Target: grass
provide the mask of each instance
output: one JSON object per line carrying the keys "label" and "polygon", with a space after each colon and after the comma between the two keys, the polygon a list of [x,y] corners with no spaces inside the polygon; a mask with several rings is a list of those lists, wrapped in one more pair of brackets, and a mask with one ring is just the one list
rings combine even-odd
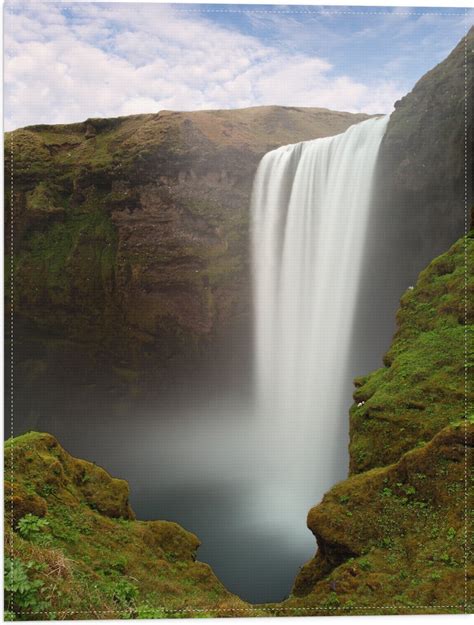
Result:
{"label": "grass", "polygon": [[[464,353],[466,332],[471,350],[467,366],[472,369],[472,337],[473,333],[472,316],[467,319],[468,325],[464,325],[464,240],[460,240],[445,254],[434,260],[426,270],[422,272],[415,287],[404,294],[397,317],[398,328],[391,347],[385,357],[386,367],[356,381],[355,402],[351,410],[351,472],[361,472],[376,466],[384,466],[399,459],[403,453],[430,440],[443,427],[458,420],[464,415]],[[474,277],[470,274],[467,286],[468,298],[474,293]],[[466,240],[469,256],[474,257],[474,241],[471,237]],[[386,444],[372,444],[377,438]],[[469,404],[473,397],[472,392],[467,399]]]}
{"label": "grass", "polygon": [[[97,618],[101,616],[128,618],[151,613],[156,619],[190,607],[196,610],[195,615],[215,615],[222,611],[241,609],[245,604],[226,590],[214,575],[208,565],[196,561],[195,554],[200,542],[197,538],[174,523],[162,521],[136,521],[128,503],[128,485],[123,481],[112,478],[99,466],[71,457],[50,435],[31,432],[5,443],[5,463],[9,474],[10,455],[13,450],[15,482],[6,486],[6,528],[13,527],[13,532],[6,531],[6,553],[10,558],[6,564],[6,604],[10,618],[22,620],[42,620],[50,618]],[[11,522],[11,507],[12,493],[14,517]],[[41,510],[37,500],[44,502]]]}
{"label": "grass", "polygon": [[[394,613],[429,612],[429,607],[445,606],[443,611],[457,613],[465,610],[465,572],[467,576],[468,592],[472,590],[473,567],[469,555],[465,571],[465,556],[473,547],[469,521],[464,518],[464,436],[468,437],[468,450],[474,441],[474,426],[461,422],[445,428],[423,448],[409,451],[397,463],[355,475],[339,484],[326,494],[322,503],[309,511],[308,524],[328,558],[334,548],[347,555],[337,567],[326,561],[326,570],[318,557],[305,565],[296,582],[294,595],[285,606],[321,605],[335,591],[341,607],[351,602],[361,608],[375,606],[384,614],[384,606],[394,606]],[[468,456],[468,479],[473,483],[474,471]],[[350,517],[343,513],[343,508],[349,508],[352,513]],[[465,537],[466,526],[468,531],[468,544]]]}

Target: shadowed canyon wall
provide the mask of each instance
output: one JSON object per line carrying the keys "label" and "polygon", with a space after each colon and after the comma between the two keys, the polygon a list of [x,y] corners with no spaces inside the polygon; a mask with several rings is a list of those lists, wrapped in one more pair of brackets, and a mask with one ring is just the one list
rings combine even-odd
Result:
{"label": "shadowed canyon wall", "polygon": [[368,241],[364,277],[360,284],[359,315],[355,333],[354,354],[359,366],[359,375],[379,366],[381,354],[388,348],[391,336],[395,329],[393,313],[403,292],[414,283],[420,271],[436,256],[446,251],[471,223],[472,189],[472,84],[474,28],[467,35],[445,60],[421,78],[410,93],[395,104],[380,151],[371,230]]}

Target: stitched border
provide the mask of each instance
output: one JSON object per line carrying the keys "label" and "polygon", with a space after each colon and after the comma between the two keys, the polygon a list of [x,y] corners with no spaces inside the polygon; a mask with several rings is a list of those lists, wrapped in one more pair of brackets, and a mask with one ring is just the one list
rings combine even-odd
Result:
{"label": "stitched border", "polygon": [[[425,9],[415,7],[404,10],[398,10],[396,14],[392,13],[388,10],[370,10],[366,11],[356,10],[335,10],[309,6],[295,9],[291,8],[285,9],[261,9],[250,6],[242,9],[238,8],[231,8],[227,9],[217,8],[191,8],[183,3],[173,5],[171,1],[172,9],[184,13],[250,13],[273,14],[304,14],[327,15],[359,15],[363,16],[370,15],[390,15],[397,16],[424,15],[441,16],[468,15],[469,8],[452,9],[441,7],[437,11],[432,8]],[[65,5],[61,0],[54,1],[48,0],[28,0],[24,5],[40,4]],[[158,7],[160,3],[150,2],[143,2],[142,4]],[[23,5],[19,3],[12,3],[11,7],[15,8]],[[9,4],[7,0],[4,7],[8,8]],[[202,4],[207,5],[204,1]]]}
{"label": "stitched border", "polygon": [[[223,609],[210,607],[202,608],[165,609],[160,607],[156,608],[168,614],[199,613],[207,613],[211,610],[215,610],[218,614],[214,618],[219,618],[219,613],[227,613],[232,614],[240,612],[245,613],[259,611],[266,611],[271,613],[280,612],[305,611],[342,611],[351,612],[355,610],[361,612],[368,610],[389,610],[398,609],[401,607],[414,611],[428,608],[432,610],[440,608],[459,608],[463,606],[463,603],[456,605],[440,605],[418,606],[404,606],[403,604],[390,606],[369,606],[347,607],[342,606],[336,607],[307,607],[267,608],[263,607],[259,608],[255,607],[245,608],[233,608]],[[117,614],[117,611],[110,610],[106,611],[88,611],[84,610],[72,611],[65,610],[65,611],[58,610],[56,611],[34,612],[25,611],[20,614],[39,615],[68,615],[89,614],[93,615],[102,614]],[[122,612],[134,614],[134,609],[124,609]],[[122,620],[119,616],[116,620]],[[151,620],[161,620],[152,618]],[[404,613],[399,616],[404,616]]]}
{"label": "stitched border", "polygon": [[[468,312],[468,233],[469,229],[468,208],[469,195],[468,172],[468,61],[467,29],[464,38],[464,206],[464,386],[464,554],[464,604],[452,605],[432,605],[410,606],[405,605],[333,607],[310,606],[277,608],[256,607],[221,609],[217,607],[172,609],[156,607],[167,614],[185,614],[200,613],[215,610],[218,614],[227,613],[231,614],[240,613],[248,614],[265,611],[273,613],[322,611],[329,612],[358,612],[362,614],[366,611],[403,609],[403,614],[419,610],[435,610],[440,608],[457,609],[464,607],[464,612],[468,613],[469,604],[468,597],[468,461],[467,442],[468,404],[468,332],[467,328]],[[14,214],[15,210],[14,193],[14,143],[12,130],[10,138],[10,308],[10,437],[14,436]],[[255,9],[251,7],[244,9],[201,9],[181,8],[181,4],[172,7],[183,13],[241,13],[280,14],[289,15],[293,14],[334,15],[359,15],[363,16],[392,15],[391,11],[337,11],[312,8],[280,10],[270,9]],[[21,615],[87,615],[116,614],[116,611],[107,610],[103,611],[87,610],[73,611],[69,610],[45,611],[36,612],[24,610]],[[470,9],[466,8],[462,10],[436,11],[413,10],[397,11],[396,15],[413,16],[440,16],[469,15]],[[10,460],[11,495],[10,552],[13,568],[14,546],[13,548],[14,528],[13,513],[14,445],[11,445]],[[30,0],[28,4],[39,4],[41,0]],[[10,608],[12,607],[13,590],[10,594]],[[59,2],[46,2],[46,4],[63,4]],[[153,3],[148,3],[152,6],[160,6]]]}
{"label": "stitched border", "polygon": [[469,189],[468,178],[468,108],[469,104],[468,97],[468,55],[467,32],[464,38],[464,86],[465,90],[464,107],[464,211],[464,305],[464,414],[464,525],[464,598],[465,612],[468,611],[468,511],[468,453],[467,449],[468,423],[468,410],[469,406],[468,393],[468,315],[468,233],[469,229],[468,216]]}
{"label": "stitched border", "polygon": [[[10,435],[13,439],[14,431],[14,396],[13,392],[14,376],[14,346],[13,342],[14,336],[14,237],[14,150],[13,131],[10,136],[10,208],[11,212],[10,219],[10,417],[11,421],[10,426]],[[11,518],[10,533],[10,546],[11,572],[13,572],[14,542],[14,523],[13,519],[14,507],[13,491],[14,473],[14,445],[11,445],[10,458],[10,482],[11,486],[10,491],[11,500],[10,505]],[[9,608],[12,609],[13,605],[13,591],[10,592]]]}

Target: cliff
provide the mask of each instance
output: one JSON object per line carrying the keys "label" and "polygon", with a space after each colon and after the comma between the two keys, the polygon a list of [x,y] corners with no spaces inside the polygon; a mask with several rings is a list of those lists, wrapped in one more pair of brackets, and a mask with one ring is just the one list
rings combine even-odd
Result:
{"label": "cliff", "polygon": [[[465,203],[471,205],[472,118],[466,101],[470,101],[474,30],[395,107],[380,153],[378,204],[368,247],[361,309],[369,334],[359,340],[372,346],[377,323],[392,324],[393,298],[403,292],[395,336],[381,369],[357,379],[351,416],[351,477],[335,486],[310,513],[307,522],[319,545],[317,556],[302,568],[289,601],[265,608],[265,614],[301,614],[461,612],[469,609],[473,575],[466,508],[469,504],[474,433],[465,376],[471,374],[473,317],[466,304],[474,289],[472,275],[465,273],[465,258],[472,267],[474,239],[459,240],[448,252],[435,259],[407,291],[407,275],[415,278],[435,255],[447,249],[464,231]],[[30,127],[6,135],[6,181],[13,158],[14,196],[6,184],[7,202],[14,206],[14,302],[20,354],[22,318],[62,349],[64,338],[73,343],[57,367],[67,368],[76,345],[85,345],[93,358],[114,362],[114,371],[126,381],[134,380],[137,367],[197,351],[248,313],[248,204],[253,173],[263,152],[282,144],[334,134],[367,117],[314,109],[268,107],[238,111],[157,114],[50,127]],[[248,613],[248,607],[225,590],[207,566],[193,560],[199,540],[172,523],[135,521],[128,505],[128,486],[91,464],[70,457],[50,435],[29,433],[6,444],[6,476],[10,475],[11,453],[14,461],[12,484],[7,487],[7,544],[6,553],[14,553],[6,573],[15,611],[63,613],[65,609],[78,616],[164,616],[174,611],[205,615]],[[44,374],[45,359],[26,359],[15,374],[29,386]],[[468,175],[465,199],[464,171]]]}
{"label": "cliff", "polygon": [[396,103],[382,146],[382,157],[388,160],[395,185],[402,191],[407,201],[423,194],[426,202],[435,203],[433,210],[445,213],[455,212],[455,206],[464,206],[464,180],[466,155],[470,160],[472,149],[472,113],[470,104],[472,96],[472,73],[474,57],[474,26],[447,58],[427,73],[417,82],[412,91]]}
{"label": "cliff", "polygon": [[[181,113],[169,111],[114,119],[91,119],[79,124],[29,127],[5,134],[5,180],[13,180],[14,247],[13,272],[17,351],[16,374],[21,375],[22,361],[32,361],[31,353],[23,354],[22,337],[46,340],[54,355],[34,354],[41,384],[58,376],[56,371],[45,372],[53,360],[71,360],[71,352],[85,355],[75,368],[79,377],[106,361],[115,385],[135,385],[153,373],[166,376],[172,360],[182,358],[175,370],[189,366],[192,358],[228,339],[244,351],[249,341],[249,281],[248,210],[253,175],[263,153],[280,145],[336,134],[368,117],[320,109],[272,106],[239,110]],[[356,329],[362,346],[390,336],[392,312],[409,276],[413,282],[421,269],[462,234],[464,226],[464,171],[471,175],[472,131],[471,97],[474,29],[443,62],[429,72],[397,103],[380,150],[375,203],[360,299],[360,327]],[[6,251],[10,254],[11,210],[6,211]],[[6,206],[10,207],[11,184],[5,184]],[[470,205],[471,183],[466,185]],[[369,305],[377,296],[378,308]],[[64,341],[71,342],[64,354]]]}
{"label": "cliff", "polygon": [[436,257],[444,253],[465,231],[471,221],[472,193],[472,72],[474,56],[474,29],[471,29],[446,59],[424,75],[407,95],[397,102],[388,122],[387,129],[379,151],[370,227],[366,248],[361,286],[359,292],[359,307],[354,334],[356,338],[353,346],[354,362],[361,372],[373,370],[378,364],[371,354],[380,355],[386,351],[394,330],[394,314],[401,294],[416,281],[421,271]]}
{"label": "cliff", "polygon": [[197,537],[174,523],[163,521],[136,521],[128,502],[128,483],[111,477],[106,471],[94,464],[71,457],[51,435],[31,432],[5,442],[5,607],[9,618],[24,620],[51,620],[95,618],[163,618],[177,616],[205,616],[238,614],[247,605],[226,590],[207,565],[196,560],[196,552],[200,543]]}
{"label": "cliff", "polygon": [[[154,357],[162,361],[179,352],[192,353],[242,315],[248,316],[248,218],[251,187],[256,168],[263,153],[280,145],[339,133],[368,116],[317,109],[263,107],[240,110],[181,113],[163,111],[156,114],[110,119],[90,119],[83,123],[64,126],[34,126],[6,133],[6,180],[10,180],[12,164],[14,177],[14,287],[13,296],[17,320],[27,319],[38,328],[88,345],[93,353],[133,368]],[[9,206],[10,184],[6,185]]]}

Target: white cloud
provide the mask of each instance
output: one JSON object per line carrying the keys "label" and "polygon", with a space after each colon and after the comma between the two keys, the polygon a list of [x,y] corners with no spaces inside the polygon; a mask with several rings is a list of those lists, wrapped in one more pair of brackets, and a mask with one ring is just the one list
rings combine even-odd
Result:
{"label": "white cloud", "polygon": [[326,60],[263,43],[259,39],[208,21],[196,12],[189,12],[162,5],[126,5],[72,4],[66,17],[60,5],[35,2],[25,8],[8,8],[5,20],[5,108],[7,129],[36,123],[66,123],[92,117],[105,117],[155,111],[162,109],[190,110],[205,108],[231,108],[268,104],[327,107],[338,110],[384,112],[391,110],[393,102],[400,96],[400,87],[390,81],[367,85],[338,73]]}

